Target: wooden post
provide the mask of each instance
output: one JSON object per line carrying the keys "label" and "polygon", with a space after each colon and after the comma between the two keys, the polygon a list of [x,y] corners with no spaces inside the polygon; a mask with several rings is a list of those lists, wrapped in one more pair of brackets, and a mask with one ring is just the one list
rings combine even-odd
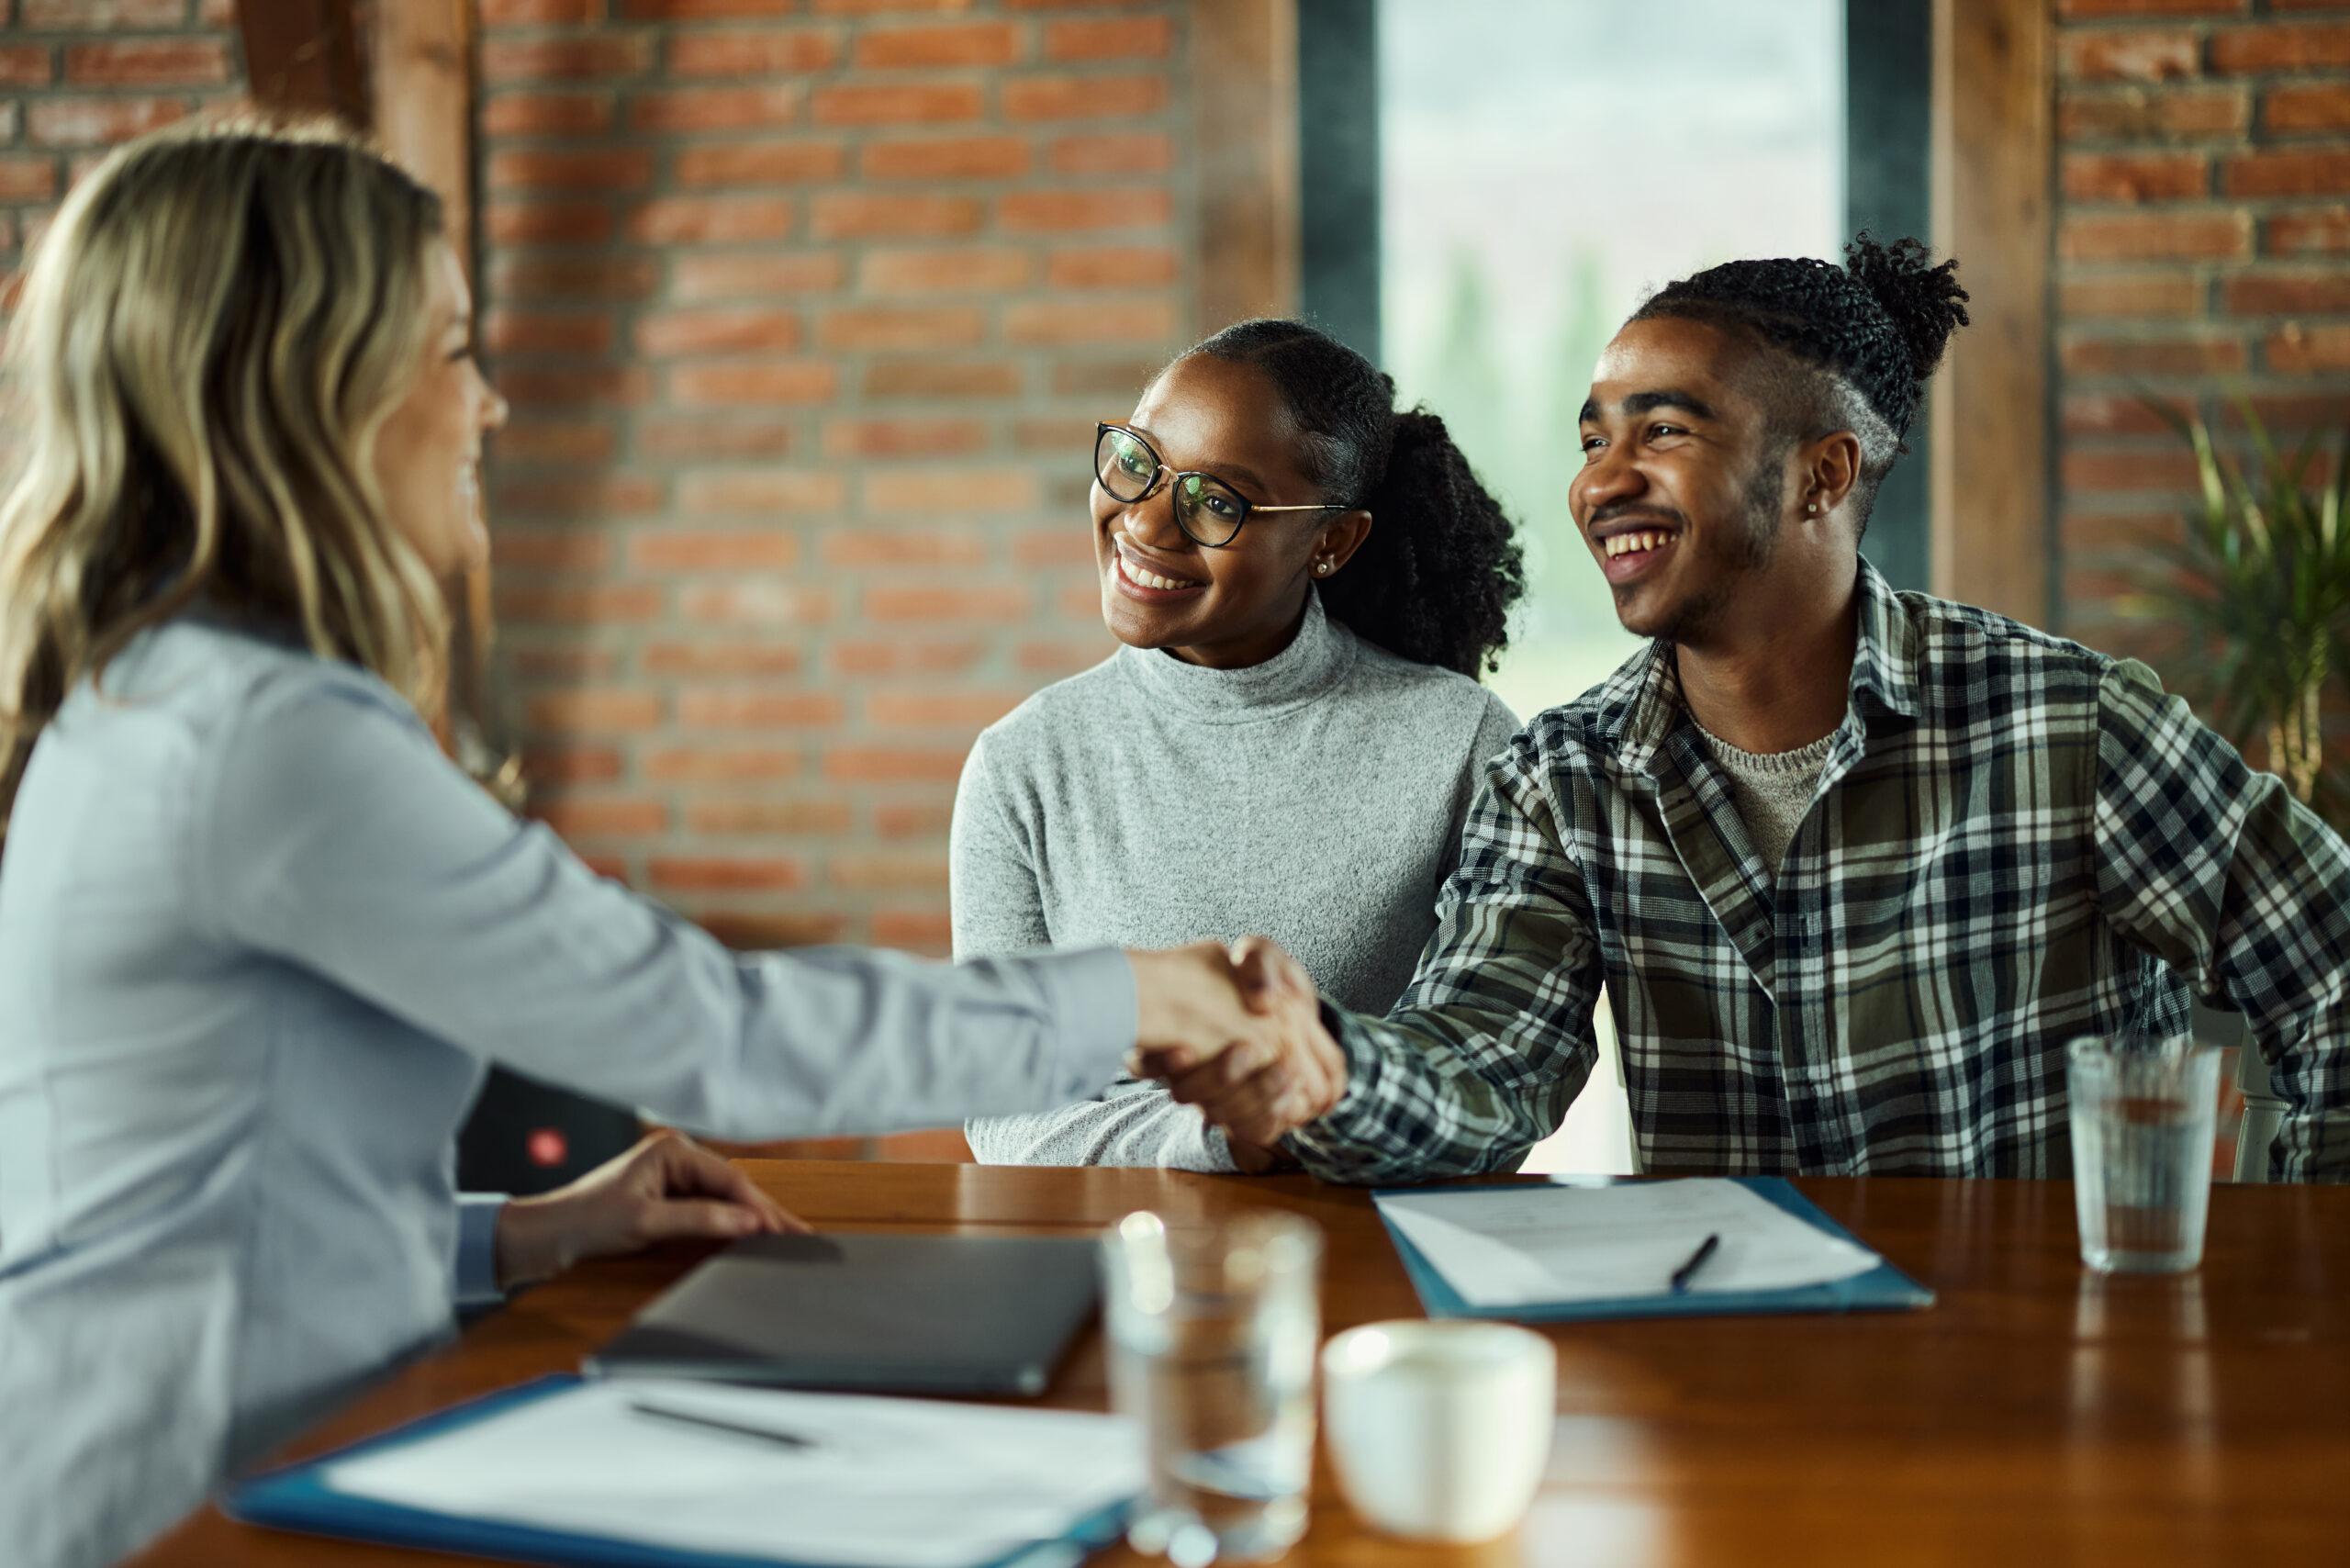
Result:
{"label": "wooden post", "polygon": [[1295,0],[1197,0],[1192,10],[1191,62],[1198,202],[1196,331],[1205,335],[1241,319],[1296,313],[1300,269],[1300,197],[1297,118],[1297,48]]}
{"label": "wooden post", "polygon": [[257,105],[290,111],[330,115],[363,131],[371,124],[368,84],[360,62],[359,38],[352,0],[238,0],[237,17],[247,70],[249,94]]}
{"label": "wooden post", "polygon": [[2050,364],[2053,73],[2048,0],[1934,0],[1933,228],[1937,250],[1958,259],[1973,325],[1957,332],[1931,393],[1930,554],[1932,591],[2041,626],[2050,619],[2051,495]]}
{"label": "wooden post", "polygon": [[437,192],[444,202],[449,235],[470,277],[474,270],[471,219],[472,19],[470,0],[401,0],[374,6],[371,42],[375,138],[384,151]]}
{"label": "wooden post", "polygon": [[[447,234],[469,276],[476,279],[472,217],[473,0],[400,0],[374,6],[371,39],[375,138],[383,151],[442,196]],[[490,656],[494,633],[490,569],[485,566],[444,585],[452,622],[449,743],[457,758],[478,775],[505,780],[509,805],[520,805],[519,780],[506,778],[490,732]]]}
{"label": "wooden post", "polygon": [[[474,274],[472,185],[472,0],[239,0],[238,16],[253,100],[263,107],[330,115],[372,138],[383,152],[441,195],[446,232],[469,276]],[[443,585],[452,623],[450,686],[442,739],[457,759],[519,806],[519,791],[487,737],[489,655],[493,632],[489,571],[485,567]]]}

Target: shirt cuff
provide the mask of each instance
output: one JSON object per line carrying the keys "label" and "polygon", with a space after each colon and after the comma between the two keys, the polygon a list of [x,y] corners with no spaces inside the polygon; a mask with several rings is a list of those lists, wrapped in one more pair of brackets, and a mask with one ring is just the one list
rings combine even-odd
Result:
{"label": "shirt cuff", "polygon": [[497,1278],[496,1227],[509,1195],[501,1193],[459,1193],[458,1198],[458,1238],[454,1261],[453,1296],[456,1307],[468,1308],[494,1305],[505,1299]]}
{"label": "shirt cuff", "polygon": [[1345,1060],[1348,1078],[1338,1101],[1317,1125],[1345,1126],[1350,1119],[1362,1114],[1371,1097],[1371,1084],[1380,1066],[1380,1047],[1360,1020],[1325,996],[1320,1002],[1320,1020]]}
{"label": "shirt cuff", "polygon": [[1371,1150],[1379,1127],[1374,1083],[1380,1066],[1380,1047],[1361,1021],[1324,996],[1320,1007],[1321,1022],[1346,1060],[1348,1079],[1337,1103],[1319,1119],[1283,1137],[1279,1143],[1283,1151],[1300,1161],[1311,1174],[1327,1179],[1346,1179],[1376,1157]]}
{"label": "shirt cuff", "polygon": [[1020,961],[1035,966],[1035,974],[1047,999],[1058,1036],[1058,1097],[1066,1103],[1090,1099],[1124,1074],[1125,1061],[1135,1044],[1139,1019],[1137,988],[1131,964],[1122,948],[1102,947],[1046,955]]}

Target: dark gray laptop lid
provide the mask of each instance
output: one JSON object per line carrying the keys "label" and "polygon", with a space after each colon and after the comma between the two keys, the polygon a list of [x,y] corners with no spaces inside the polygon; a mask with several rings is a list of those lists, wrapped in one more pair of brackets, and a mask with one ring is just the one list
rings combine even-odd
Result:
{"label": "dark gray laptop lid", "polygon": [[1039,1394],[1059,1356],[1091,1313],[1096,1296],[1095,1244],[1088,1238],[875,1233],[748,1238],[700,1265],[641,1313],[628,1328],[586,1365],[591,1375],[696,1377],[800,1387],[913,1393]]}

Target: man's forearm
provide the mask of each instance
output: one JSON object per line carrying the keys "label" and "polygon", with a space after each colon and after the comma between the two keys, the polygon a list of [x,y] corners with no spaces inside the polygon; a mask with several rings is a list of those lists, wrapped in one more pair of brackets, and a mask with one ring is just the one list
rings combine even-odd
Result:
{"label": "man's forearm", "polygon": [[1349,1014],[1325,1002],[1323,1021],[1348,1060],[1348,1089],[1333,1111],[1287,1137],[1282,1144],[1314,1176],[1351,1184],[1419,1181],[1513,1169],[1556,1122],[1552,1101],[1561,1113],[1589,1071],[1589,1062],[1535,1095],[1504,1090],[1476,1070],[1467,1044],[1483,1036],[1470,1018],[1446,1018],[1440,1009],[1411,1010],[1380,1021]]}
{"label": "man's forearm", "polygon": [[[1166,1080],[1176,1100],[1200,1106],[1211,1123],[1252,1144],[1276,1144],[1317,1176],[1355,1184],[1507,1170],[1558,1123],[1597,1056],[1588,1015],[1595,987],[1572,975],[1561,979],[1558,960],[1539,948],[1513,956],[1503,943],[1483,955],[1442,954],[1425,961],[1406,1004],[1384,1021],[1348,1014],[1315,992],[1310,977],[1278,947],[1251,937],[1239,946],[1236,978],[1270,1032],[1198,1062],[1181,1047],[1158,1048],[1147,1039],[1138,1053],[1140,1072]],[[1145,984],[1145,1016],[1154,1009]]]}

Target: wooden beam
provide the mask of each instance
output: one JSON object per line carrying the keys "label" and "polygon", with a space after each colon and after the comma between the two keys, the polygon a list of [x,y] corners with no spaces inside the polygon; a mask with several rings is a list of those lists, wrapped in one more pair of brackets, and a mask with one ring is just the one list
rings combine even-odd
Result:
{"label": "wooden beam", "polygon": [[[367,84],[362,66],[352,0],[238,0],[236,10],[251,95],[256,105],[290,112],[330,115],[361,130],[371,124]],[[377,11],[399,9],[399,5],[377,6]]]}
{"label": "wooden beam", "polygon": [[383,151],[442,196],[449,235],[470,276],[474,269],[472,244],[472,5],[469,0],[399,0],[375,5],[371,48],[375,139]]}
{"label": "wooden beam", "polygon": [[[370,43],[376,141],[383,152],[435,191],[442,198],[445,231],[469,277],[476,276],[472,198],[473,0],[399,0],[374,5]],[[501,760],[492,737],[491,654],[495,633],[490,570],[486,566],[444,584],[452,632],[447,744],[459,761],[478,773],[490,774]]]}
{"label": "wooden beam", "polygon": [[[474,5],[471,0],[381,0],[373,6],[369,42],[376,144],[387,155],[442,196],[446,234],[469,276],[475,276],[472,168]],[[491,658],[494,632],[491,573],[486,566],[444,584],[452,628],[448,726],[444,740],[459,761],[492,782],[518,783],[499,768],[501,749],[492,734]]]}
{"label": "wooden beam", "polygon": [[2053,73],[2048,0],[1934,0],[1933,228],[1937,250],[1958,259],[1973,325],[1957,332],[1931,394],[1930,461],[1932,590],[2040,626],[2048,622],[2052,512],[2050,364]]}
{"label": "wooden beam", "polygon": [[1192,10],[1191,52],[1198,208],[1194,329],[1203,335],[1249,317],[1294,315],[1298,308],[1300,264],[1300,205],[1295,0],[1197,0]]}

